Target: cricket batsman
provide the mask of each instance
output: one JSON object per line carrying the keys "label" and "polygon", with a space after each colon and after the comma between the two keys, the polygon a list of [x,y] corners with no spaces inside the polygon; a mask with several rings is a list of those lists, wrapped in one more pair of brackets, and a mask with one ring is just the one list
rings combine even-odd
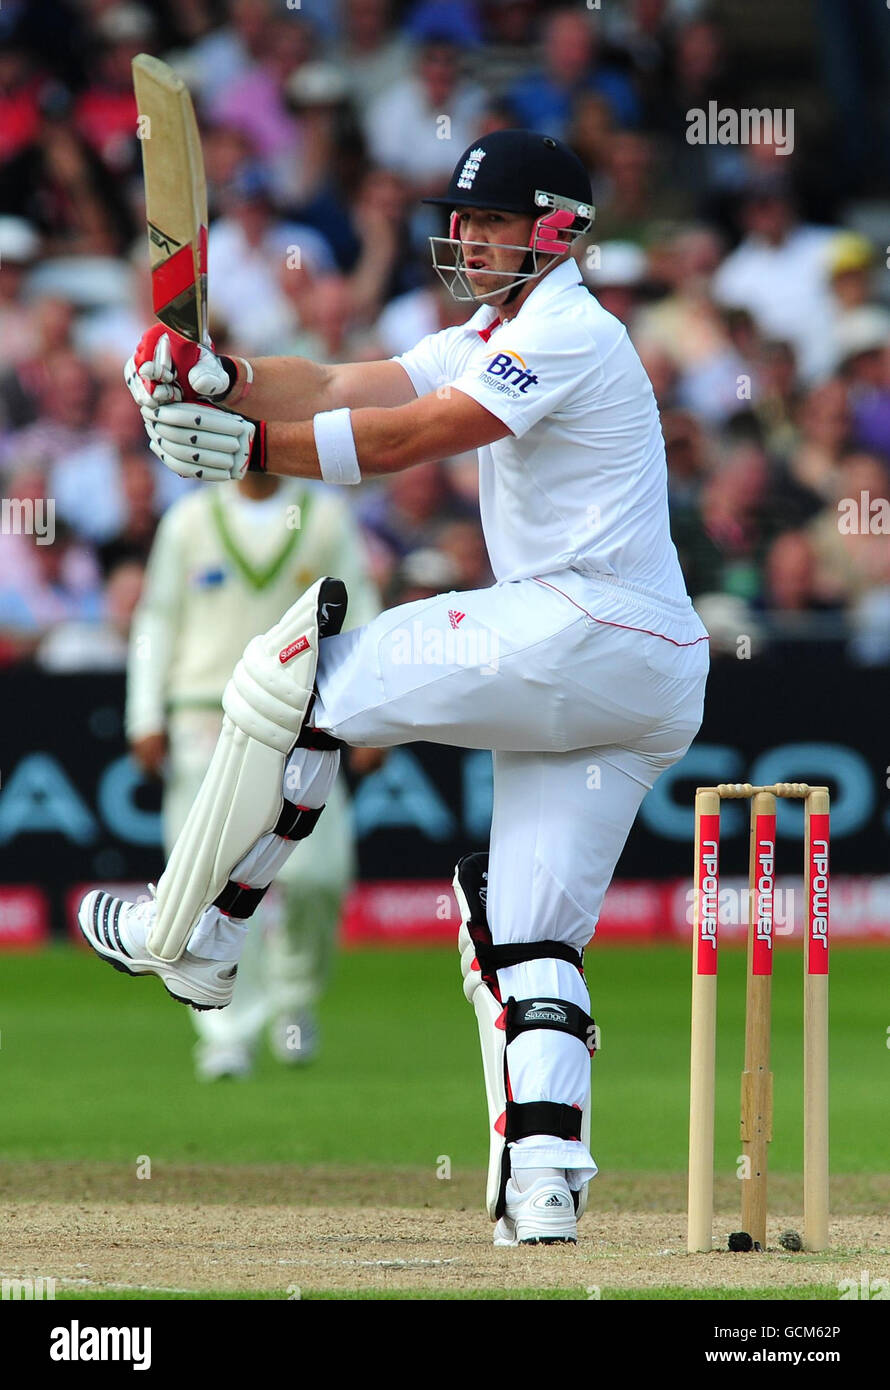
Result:
{"label": "cricket batsman", "polygon": [[[338,578],[321,578],[266,635],[250,641],[223,694],[225,717],[213,760],[151,901],[132,905],[95,890],[80,905],[80,928],[98,954],[123,972],[158,975],[173,996],[203,1010],[227,1005],[251,914],[296,841],[311,833],[334,782],[341,745],[385,747],[420,740],[492,750],[494,787],[489,850],[461,860],[455,876],[464,989],[477,1014],[489,1115],[488,1209],[497,1245],[573,1243],[596,1165],[590,1151],[590,1056],[596,1039],[583,963],[614,868],[643,797],[662,773],[684,755],[700,725],[708,662],[708,636],[688,597],[669,528],[664,447],[654,393],[624,327],[584,287],[570,247],[592,224],[591,185],[581,161],[557,139],[520,129],[486,134],[459,158],[443,202],[451,213],[449,236],[431,238],[434,266],[457,298],[477,307],[467,323],[437,332],[392,361],[327,366],[300,359],[223,359],[157,327],[144,336],[126,372],[158,458],[181,476],[230,483],[252,470],[348,485],[472,449],[478,450],[481,517],[495,583],[486,589],[441,595],[392,608],[351,632],[341,632],[348,594]],[[419,622],[425,640],[405,643]]]}

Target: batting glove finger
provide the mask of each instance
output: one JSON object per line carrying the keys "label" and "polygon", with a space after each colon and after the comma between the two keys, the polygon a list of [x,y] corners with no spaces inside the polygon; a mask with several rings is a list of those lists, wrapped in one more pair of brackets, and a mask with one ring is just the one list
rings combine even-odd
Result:
{"label": "batting glove finger", "polygon": [[197,428],[216,435],[227,437],[240,433],[244,425],[252,423],[238,413],[207,404],[186,402],[165,406],[152,412],[155,424],[159,428],[171,429],[176,428],[193,431]]}
{"label": "batting glove finger", "polygon": [[184,463],[170,455],[158,441],[150,441],[149,446],[150,450],[163,462],[166,467],[183,478],[196,479],[207,482],[228,482],[232,480],[232,476],[228,468],[215,468],[207,464],[197,468],[192,464]]}
{"label": "batting glove finger", "polygon": [[169,425],[162,422],[157,425],[156,435],[165,447],[180,449],[188,453],[200,451],[225,455],[235,455],[240,451],[243,441],[243,433],[222,434],[198,429],[189,429]]}
{"label": "batting glove finger", "polygon": [[[159,336],[145,335],[134,354],[127,363],[124,370],[125,383],[139,406],[167,404],[182,399],[182,391],[178,383],[168,334],[163,333]],[[153,343],[153,355],[146,359],[143,355]]]}
{"label": "batting glove finger", "polygon": [[188,382],[195,394],[202,397],[220,398],[229,392],[233,383],[220,358],[206,347],[200,347],[198,361],[188,372]]}
{"label": "batting glove finger", "polygon": [[249,458],[249,437],[237,454],[208,449],[197,449],[190,445],[183,445],[172,441],[159,431],[157,441],[167,456],[183,464],[193,465],[196,470],[210,468],[225,471],[231,478],[240,478],[246,470],[246,461],[242,468],[239,460]]}
{"label": "batting glove finger", "polygon": [[172,384],[175,378],[169,334],[163,333],[157,340],[152,358],[140,367],[140,374],[145,380],[157,383]]}
{"label": "batting glove finger", "polygon": [[265,432],[264,425],[212,406],[176,404],[155,408],[144,408],[142,412],[150,438],[165,463],[180,475],[214,480],[223,477],[239,480],[249,468],[263,471]]}
{"label": "batting glove finger", "polygon": [[126,386],[140,408],[170,403],[175,399],[181,398],[181,394],[172,379],[168,382],[160,380],[154,381],[145,374],[152,366],[148,362],[141,371],[137,366],[132,356],[125,365],[124,376]]}

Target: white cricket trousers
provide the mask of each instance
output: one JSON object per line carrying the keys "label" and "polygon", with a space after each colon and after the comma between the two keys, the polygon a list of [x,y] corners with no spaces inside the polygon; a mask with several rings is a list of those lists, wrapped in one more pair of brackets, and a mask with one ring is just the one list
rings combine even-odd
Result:
{"label": "white cricket trousers", "polygon": [[[689,603],[672,603],[615,580],[567,570],[468,592],[455,592],[388,610],[363,627],[321,641],[313,724],[351,745],[390,746],[418,740],[493,751],[494,798],[490,845],[487,915],[494,944],[558,940],[581,951],[595,932],[603,898],[642,799],[663,771],[682,757],[700,727],[708,663],[707,633]],[[582,1041],[550,1029],[522,1033],[508,1048],[508,1072],[515,1102],[545,1101],[584,1106],[590,1087],[590,1059]],[[501,996],[563,998],[591,1011],[584,977],[568,962],[540,959],[497,972]],[[597,1173],[593,1158],[578,1141],[532,1136],[513,1144],[512,1167],[564,1167],[573,1188]]]}

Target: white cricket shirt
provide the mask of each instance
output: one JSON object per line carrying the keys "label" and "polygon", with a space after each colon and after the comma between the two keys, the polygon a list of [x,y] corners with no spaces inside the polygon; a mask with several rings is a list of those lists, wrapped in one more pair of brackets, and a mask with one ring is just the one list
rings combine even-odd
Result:
{"label": "white cricket shirt", "polygon": [[658,411],[652,387],[623,324],[601,306],[583,285],[576,263],[569,259],[541,279],[514,318],[500,325],[495,308],[484,304],[468,322],[424,337],[413,350],[394,358],[406,370],[419,396],[448,384],[472,397],[508,426],[511,435],[479,450],[481,519],[493,572],[499,583],[575,567],[585,573],[604,574],[674,602],[690,602],[669,528],[666,461]]}

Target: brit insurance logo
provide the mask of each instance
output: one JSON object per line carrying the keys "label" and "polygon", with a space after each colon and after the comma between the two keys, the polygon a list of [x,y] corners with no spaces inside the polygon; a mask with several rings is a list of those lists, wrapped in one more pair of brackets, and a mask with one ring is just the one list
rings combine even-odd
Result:
{"label": "brit insurance logo", "polygon": [[528,371],[526,364],[519,354],[509,350],[497,353],[482,373],[482,379],[485,384],[514,399],[527,394],[530,387],[538,384],[538,376]]}

